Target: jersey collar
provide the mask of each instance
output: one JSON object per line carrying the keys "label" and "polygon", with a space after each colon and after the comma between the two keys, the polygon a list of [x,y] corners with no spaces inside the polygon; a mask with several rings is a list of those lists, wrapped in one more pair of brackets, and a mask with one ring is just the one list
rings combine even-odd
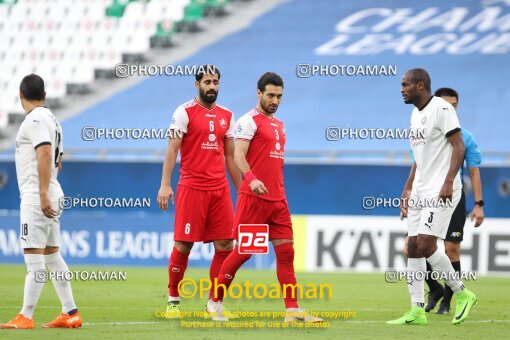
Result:
{"label": "jersey collar", "polygon": [[46,106],[37,106],[33,108],[28,112],[25,114],[27,115],[31,113],[31,112],[37,108],[41,108],[40,107],[48,109],[47,108]]}
{"label": "jersey collar", "polygon": [[420,108],[418,108],[419,111],[423,111],[426,107],[431,101],[434,97],[435,96],[431,96],[425,104]]}
{"label": "jersey collar", "polygon": [[196,98],[196,96],[193,100],[200,106],[206,110],[209,111],[213,111],[216,107],[216,102],[212,108],[210,108],[210,109],[202,105]]}
{"label": "jersey collar", "polygon": [[271,118],[269,117],[257,108],[255,106],[255,111],[262,115],[268,119],[273,120],[275,119],[274,114]]}

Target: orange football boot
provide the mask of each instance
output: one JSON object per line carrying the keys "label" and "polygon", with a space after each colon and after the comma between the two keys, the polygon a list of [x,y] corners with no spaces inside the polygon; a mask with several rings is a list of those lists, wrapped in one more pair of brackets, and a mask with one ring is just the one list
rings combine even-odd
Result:
{"label": "orange football boot", "polygon": [[82,326],[82,319],[78,311],[72,315],[67,315],[69,314],[62,313],[55,319],[51,322],[43,325],[44,328],[78,328]]}

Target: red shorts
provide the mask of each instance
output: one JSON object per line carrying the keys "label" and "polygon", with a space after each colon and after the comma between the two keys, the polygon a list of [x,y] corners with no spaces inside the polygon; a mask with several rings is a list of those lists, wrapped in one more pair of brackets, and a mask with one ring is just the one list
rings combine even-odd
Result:
{"label": "red shorts", "polygon": [[232,238],[238,240],[238,228],[239,224],[269,224],[269,239],[293,239],[293,232],[291,218],[287,202],[287,200],[275,201],[265,200],[249,194],[240,193],[238,194]]}
{"label": "red shorts", "polygon": [[232,239],[232,229],[234,214],[229,186],[216,190],[200,190],[181,185],[178,185],[176,197],[174,233],[174,240],[189,242],[202,242],[206,243],[216,240],[225,240]]}

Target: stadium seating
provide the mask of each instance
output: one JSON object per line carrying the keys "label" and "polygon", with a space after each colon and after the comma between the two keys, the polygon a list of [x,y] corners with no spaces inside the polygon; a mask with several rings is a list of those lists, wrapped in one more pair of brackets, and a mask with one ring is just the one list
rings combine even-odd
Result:
{"label": "stadium seating", "polygon": [[[2,76],[0,80],[0,129],[9,123],[9,114],[23,113],[18,98],[18,88],[20,79],[31,71],[40,74],[46,81],[47,98],[52,106],[58,105],[69,92],[85,92],[98,75],[104,74],[111,75],[116,65],[124,60],[141,60],[151,47],[151,38],[168,42],[176,32],[177,23],[184,19],[185,8],[189,5],[191,0],[153,0],[149,1],[113,0],[51,0],[45,1],[22,0],[18,1],[0,1],[0,69]],[[158,44],[158,46],[168,46],[169,44]],[[135,55],[134,59],[128,58]]]}

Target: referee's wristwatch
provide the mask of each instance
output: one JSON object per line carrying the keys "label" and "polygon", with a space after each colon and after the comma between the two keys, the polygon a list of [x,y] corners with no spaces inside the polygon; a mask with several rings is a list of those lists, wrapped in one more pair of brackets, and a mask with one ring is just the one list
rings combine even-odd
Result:
{"label": "referee's wristwatch", "polygon": [[474,204],[479,206],[482,207],[484,206],[484,201],[482,200],[477,200],[479,201],[475,201]]}

